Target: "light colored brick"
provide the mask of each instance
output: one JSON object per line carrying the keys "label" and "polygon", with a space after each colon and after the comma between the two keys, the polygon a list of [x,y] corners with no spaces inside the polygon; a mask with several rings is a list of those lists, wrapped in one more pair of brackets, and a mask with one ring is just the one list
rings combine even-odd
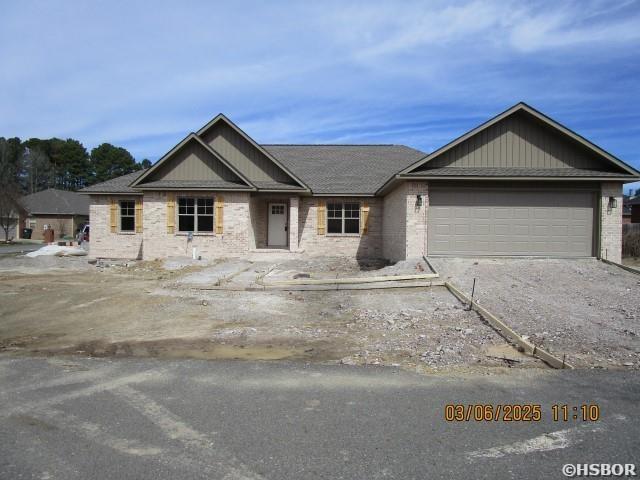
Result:
{"label": "light colored brick", "polygon": [[[336,201],[367,202],[370,208],[368,233],[364,235],[344,236],[346,235],[317,234],[317,207],[320,197],[301,197],[278,194],[266,195],[229,192],[224,193],[224,233],[220,235],[207,234],[195,235],[192,242],[187,242],[186,234],[168,234],[166,224],[166,192],[145,192],[143,206],[144,234],[119,234],[110,232],[109,221],[110,196],[91,196],[91,256],[95,257],[152,259],[173,256],[191,255],[193,246],[203,258],[213,258],[246,255],[251,249],[267,247],[268,202],[279,202],[288,204],[289,226],[289,247],[292,251],[303,250],[309,256],[342,256],[360,258],[384,258],[394,261],[423,256],[427,251],[427,222],[429,206],[429,191],[427,181],[403,182],[382,198],[334,197],[321,197],[325,202]],[[621,261],[622,185],[617,182],[604,182],[601,186],[601,203],[600,256],[617,262]],[[617,208],[608,209],[609,196],[617,200]],[[418,195],[422,196],[422,205],[418,205]],[[128,198],[116,195],[116,199]]]}
{"label": "light colored brick", "polygon": [[382,202],[380,198],[336,197],[322,197],[325,202],[337,201],[344,202],[361,202],[366,201],[370,208],[369,213],[368,233],[364,235],[357,235],[351,236],[326,234],[318,236],[317,229],[317,213],[318,197],[301,197],[300,201],[298,229],[299,247],[305,254],[313,256],[342,256],[358,258],[382,258]]}
{"label": "light colored brick", "polygon": [[[601,185],[601,192],[600,196],[601,208],[600,251],[600,257],[620,264],[622,255],[622,206],[623,202],[622,191],[622,183],[616,182],[603,182]],[[615,198],[617,204],[616,208],[609,208],[609,197]]]}
{"label": "light colored brick", "polygon": [[100,258],[133,259],[142,258],[142,249],[143,235],[134,233],[111,233],[110,218],[110,213],[111,197],[117,201],[127,199],[132,199],[132,197],[120,196],[90,195],[90,231],[89,256],[93,258]]}
{"label": "light colored brick", "polygon": [[[151,259],[175,256],[191,256],[192,248],[196,248],[197,254],[203,258],[208,259],[235,256],[240,256],[247,253],[249,249],[249,194],[244,192],[226,192],[220,195],[224,197],[223,220],[223,234],[195,234],[190,243],[186,234],[178,233],[171,234],[167,232],[167,192],[149,192],[144,194],[144,237],[143,259]],[[199,192],[193,195],[203,195]]]}
{"label": "light colored brick", "polygon": [[[395,261],[427,255],[427,217],[429,200],[427,182],[403,182],[384,197],[383,234],[383,253],[385,258]],[[422,196],[422,206],[417,205],[418,195]]]}

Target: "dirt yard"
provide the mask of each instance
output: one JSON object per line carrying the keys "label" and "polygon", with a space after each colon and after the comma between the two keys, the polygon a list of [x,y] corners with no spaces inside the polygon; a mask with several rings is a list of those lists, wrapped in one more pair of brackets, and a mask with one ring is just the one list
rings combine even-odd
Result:
{"label": "dirt yard", "polygon": [[[224,260],[208,263],[186,259],[90,265],[85,257],[74,258],[6,256],[0,259],[0,351],[22,354],[73,354],[93,356],[137,356],[309,361],[354,364],[394,365],[417,371],[483,370],[487,367],[538,367],[541,362],[519,354],[473,312],[469,312],[444,287],[365,290],[297,291],[243,291],[261,285],[261,281],[425,273],[430,271],[425,262],[409,261],[391,265],[358,262],[335,258],[300,260]],[[472,279],[477,277],[476,299],[531,340],[580,367],[639,368],[640,277],[597,261],[486,259],[438,259],[433,262],[445,280],[449,277],[462,289],[470,292]]]}
{"label": "dirt yard", "polygon": [[[520,355],[514,350],[473,312],[468,312],[444,287],[379,290],[302,292],[202,290],[225,281],[225,285],[252,284],[257,277],[273,274],[278,278],[292,278],[298,272],[320,277],[336,275],[360,275],[419,272],[426,268],[414,262],[392,266],[359,264],[338,259],[273,262],[222,261],[210,264],[182,259],[173,259],[163,262],[132,262],[126,265],[94,266],[88,264],[86,258],[12,257],[0,259],[0,351],[22,354],[72,354],[94,356],[136,356],[315,361],[351,364],[393,365],[424,372],[456,369],[462,371],[495,366],[495,372],[508,366],[540,366],[538,361]],[[506,363],[504,356],[519,361]]]}
{"label": "dirt yard", "polygon": [[444,279],[450,279],[465,292],[470,293],[473,279],[477,279],[475,293],[477,301],[511,325],[519,334],[526,335],[537,345],[542,345],[558,356],[567,355],[567,361],[581,367],[605,367],[640,368],[640,276],[596,260],[476,259],[454,259],[436,258],[432,263]]}

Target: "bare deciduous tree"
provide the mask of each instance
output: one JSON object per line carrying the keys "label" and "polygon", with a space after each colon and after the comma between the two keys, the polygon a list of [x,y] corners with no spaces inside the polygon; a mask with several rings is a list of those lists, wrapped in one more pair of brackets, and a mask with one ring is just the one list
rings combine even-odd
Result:
{"label": "bare deciduous tree", "polygon": [[19,209],[18,205],[12,196],[8,192],[4,192],[0,192],[0,226],[4,231],[5,242],[10,241],[9,235],[11,230],[17,225],[18,221]]}

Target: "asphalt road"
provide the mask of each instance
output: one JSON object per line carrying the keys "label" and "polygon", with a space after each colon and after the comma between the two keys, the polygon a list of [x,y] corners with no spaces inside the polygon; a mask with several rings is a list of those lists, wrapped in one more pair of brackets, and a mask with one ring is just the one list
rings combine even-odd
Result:
{"label": "asphalt road", "polygon": [[43,244],[15,244],[11,245],[0,245],[0,255],[17,254],[22,253],[26,253],[31,252],[37,250],[43,246]]}
{"label": "asphalt road", "polygon": [[[515,478],[519,479],[564,478],[560,470],[565,463],[640,463],[640,386],[637,372],[518,370],[506,375],[456,376],[420,376],[391,369],[275,363],[172,361],[143,359],[21,358],[0,356],[0,479],[352,479]],[[541,422],[445,422],[444,409],[448,403],[473,404],[542,404]],[[553,422],[550,407],[554,404],[599,404],[602,418],[596,422]]]}

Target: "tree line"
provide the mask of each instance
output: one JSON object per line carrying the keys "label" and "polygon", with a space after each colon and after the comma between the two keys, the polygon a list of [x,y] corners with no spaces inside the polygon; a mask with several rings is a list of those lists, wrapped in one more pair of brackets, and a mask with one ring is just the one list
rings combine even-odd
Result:
{"label": "tree line", "polygon": [[138,164],[130,153],[124,148],[104,143],[88,152],[81,142],[74,139],[63,140],[58,138],[44,139],[33,138],[23,141],[18,138],[8,138],[0,137],[0,189],[15,196],[30,194],[49,188],[75,191],[90,185],[101,182],[148,167],[152,164],[147,158]]}

